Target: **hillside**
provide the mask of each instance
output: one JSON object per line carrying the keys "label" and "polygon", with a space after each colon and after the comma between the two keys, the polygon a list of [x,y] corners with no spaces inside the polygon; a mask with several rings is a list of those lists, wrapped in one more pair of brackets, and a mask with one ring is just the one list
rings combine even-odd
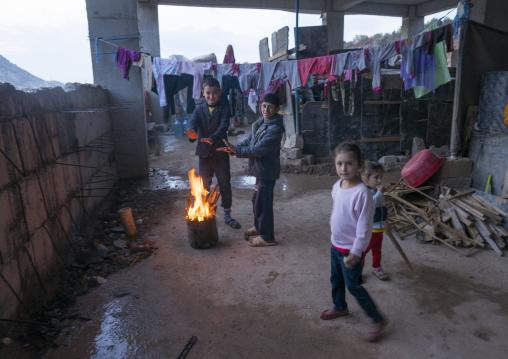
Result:
{"label": "hillside", "polygon": [[24,90],[35,89],[43,87],[55,87],[59,86],[63,87],[65,85],[63,83],[56,81],[46,81],[37,77],[22,69],[12,63],[4,57],[0,55],[0,82],[6,82],[12,84],[16,89],[20,90]]}

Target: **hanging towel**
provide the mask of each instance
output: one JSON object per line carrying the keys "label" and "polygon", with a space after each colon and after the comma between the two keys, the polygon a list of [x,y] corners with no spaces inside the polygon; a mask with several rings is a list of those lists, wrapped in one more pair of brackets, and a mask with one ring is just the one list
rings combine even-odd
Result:
{"label": "hanging towel", "polygon": [[120,47],[118,48],[117,59],[117,66],[118,68],[123,70],[123,78],[129,80],[129,73],[131,65],[133,61],[137,61],[141,58],[141,54],[140,52],[128,50]]}

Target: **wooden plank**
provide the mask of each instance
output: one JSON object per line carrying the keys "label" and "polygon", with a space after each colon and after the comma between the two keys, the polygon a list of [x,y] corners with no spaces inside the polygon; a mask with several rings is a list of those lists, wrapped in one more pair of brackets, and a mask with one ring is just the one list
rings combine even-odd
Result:
{"label": "wooden plank", "polygon": [[396,142],[400,141],[401,137],[400,135],[396,136],[385,137],[373,138],[363,138],[359,140],[357,140],[357,142],[362,143],[384,142]]}
{"label": "wooden plank", "polygon": [[488,217],[497,223],[502,223],[503,219],[501,216],[497,215],[486,209],[483,206],[473,202],[473,200],[469,198],[463,198],[460,200],[464,202],[468,205],[484,215],[484,216]]}
{"label": "wooden plank", "polygon": [[[283,56],[290,55],[294,53],[296,48],[292,48],[292,49],[282,51],[272,56],[267,59],[268,61],[266,62],[271,62]],[[299,51],[302,51],[306,49],[307,48],[305,45],[301,44],[299,47]]]}
{"label": "wooden plank", "polygon": [[506,217],[508,217],[508,213],[505,212],[496,206],[489,202],[479,195],[475,193],[471,195],[474,198],[486,206],[487,206],[497,213],[502,215]]}
{"label": "wooden plank", "polygon": [[427,190],[429,189],[433,189],[434,187],[433,185],[430,185],[426,186],[418,187],[416,191],[416,189],[412,188],[403,190],[396,190],[392,192],[400,195],[417,192],[417,190],[421,191]]}
{"label": "wooden plank", "polygon": [[503,254],[493,239],[490,238],[491,234],[483,223],[483,222],[475,218],[475,221],[476,227],[482,237],[492,248],[499,256],[502,256]]}
{"label": "wooden plank", "polygon": [[454,201],[453,199],[453,203],[457,205],[467,212],[473,216],[482,220],[485,220],[485,216],[481,213],[472,208],[459,200],[455,199]]}
{"label": "wooden plank", "polygon": [[403,101],[394,101],[376,100],[371,101],[365,100],[367,101],[363,101],[363,105],[387,105],[394,104],[399,105],[403,103]]}
{"label": "wooden plank", "polygon": [[422,217],[426,220],[428,220],[429,219],[427,213],[423,210],[415,206],[411,203],[403,199],[392,193],[385,192],[385,196],[387,196],[397,201],[414,210]]}

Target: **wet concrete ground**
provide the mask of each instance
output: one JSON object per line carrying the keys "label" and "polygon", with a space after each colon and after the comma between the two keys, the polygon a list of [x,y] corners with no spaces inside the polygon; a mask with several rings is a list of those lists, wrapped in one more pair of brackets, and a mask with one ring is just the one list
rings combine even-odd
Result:
{"label": "wet concrete ground", "polygon": [[[193,335],[198,339],[186,358],[504,358],[508,350],[506,331],[508,324],[508,263],[505,257],[498,257],[493,251],[478,249],[468,259],[444,246],[417,243],[413,237],[400,242],[415,270],[411,272],[388,239],[384,240],[382,264],[392,279],[384,283],[370,274],[371,256],[367,257],[364,273],[365,286],[390,323],[379,343],[364,343],[361,336],[369,321],[348,293],[349,316],[329,321],[319,319],[320,312],[331,306],[329,275],[329,217],[331,209],[330,190],[337,177],[304,175],[282,175],[276,186],[275,206],[277,247],[250,248],[241,233],[252,225],[251,202],[253,179],[243,176],[244,161],[232,157],[233,215],[243,226],[238,231],[224,224],[218,214],[219,245],[213,249],[197,250],[189,246],[184,210],[189,192],[186,172],[198,164],[192,145],[184,137],[165,136],[162,156],[151,156],[152,174],[142,185],[160,191],[167,201],[159,209],[146,236],[156,242],[158,249],[152,257],[107,278],[107,282],[78,301],[77,308],[92,318],[89,322],[74,325],[63,345],[47,354],[46,358],[177,358]],[[387,174],[385,182],[397,181],[399,174]],[[231,138],[233,143],[244,136]]]}

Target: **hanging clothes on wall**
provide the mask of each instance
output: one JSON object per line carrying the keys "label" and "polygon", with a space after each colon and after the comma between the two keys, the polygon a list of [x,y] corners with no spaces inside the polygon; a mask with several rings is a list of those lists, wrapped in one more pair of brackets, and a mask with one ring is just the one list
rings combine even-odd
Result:
{"label": "hanging clothes on wall", "polygon": [[[428,89],[423,86],[418,86],[414,87],[415,98],[419,98],[433,91],[438,87],[442,85],[451,81],[451,77],[449,71],[443,42],[435,43],[434,52],[433,50],[435,63],[434,72],[434,89]],[[430,30],[435,30],[438,28],[438,24],[436,23],[429,27]],[[448,48],[449,52],[453,50],[453,47],[450,45]],[[426,50],[429,52],[429,49]]]}
{"label": "hanging clothes on wall", "polygon": [[199,62],[181,61],[179,69],[179,73],[193,75],[194,79],[193,84],[193,89],[192,98],[197,99],[201,98],[201,90],[205,71],[211,69],[213,64],[212,62]]}
{"label": "hanging clothes on wall", "polygon": [[164,82],[164,75],[178,75],[179,71],[180,61],[176,60],[163,59],[158,57],[154,57],[152,67],[157,89],[157,92],[159,96],[159,102],[161,107],[167,105],[165,89]]}
{"label": "hanging clothes on wall", "polygon": [[117,67],[123,70],[123,78],[129,80],[129,72],[133,61],[138,61],[141,56],[140,52],[128,50],[118,46],[117,59]]}
{"label": "hanging clothes on wall", "polygon": [[247,94],[251,88],[256,88],[259,81],[261,67],[261,63],[248,63],[244,64],[239,64],[239,74],[238,76],[240,88],[244,94]]}
{"label": "hanging clothes on wall", "polygon": [[166,95],[167,99],[167,103],[169,110],[171,114],[176,114],[174,95],[175,95],[181,90],[187,88],[187,113],[189,114],[193,112],[195,108],[195,102],[193,98],[193,90],[194,76],[187,74],[183,74],[179,75],[163,75],[163,81]]}
{"label": "hanging clothes on wall", "polygon": [[141,58],[137,61],[133,61],[132,64],[141,68],[142,68],[143,74],[142,79],[143,77],[143,87],[145,91],[151,91],[151,90],[153,86],[153,74],[152,61],[151,56],[145,54],[141,54]]}

